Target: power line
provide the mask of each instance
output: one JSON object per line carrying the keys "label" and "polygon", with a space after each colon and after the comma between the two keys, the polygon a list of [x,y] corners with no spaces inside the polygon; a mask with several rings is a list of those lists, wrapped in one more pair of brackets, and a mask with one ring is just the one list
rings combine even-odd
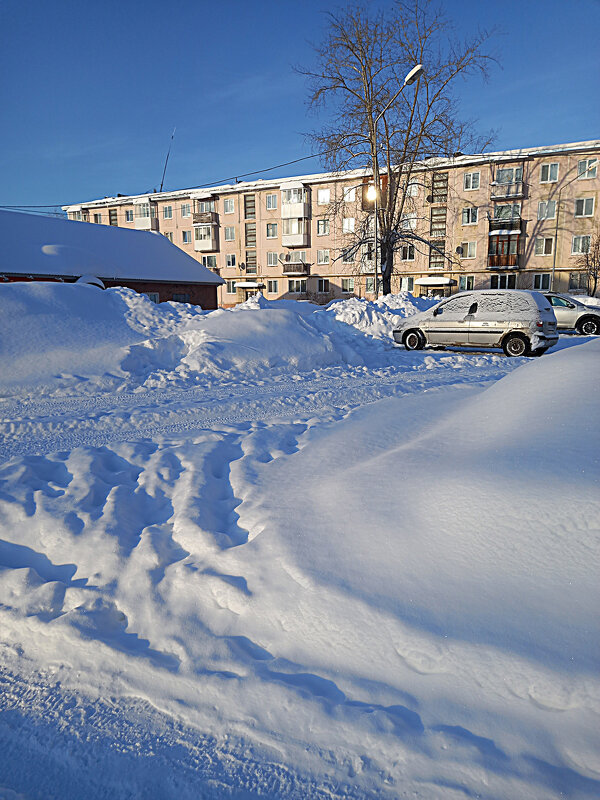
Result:
{"label": "power line", "polygon": [[[239,179],[268,172],[308,160],[320,157],[332,151],[328,150],[323,152],[303,157],[267,168],[237,175],[202,184],[175,190],[172,191],[182,192],[233,182],[238,182]],[[58,204],[40,205],[0,205],[1,209],[17,209],[60,208],[66,205],[74,205],[74,203],[56,203]],[[156,192],[149,192],[146,194],[153,194]]]}

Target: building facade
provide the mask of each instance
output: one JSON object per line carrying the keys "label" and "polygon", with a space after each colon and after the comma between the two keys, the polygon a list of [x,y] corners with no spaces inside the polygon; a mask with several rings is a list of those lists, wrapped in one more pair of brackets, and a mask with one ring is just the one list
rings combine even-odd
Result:
{"label": "building facade", "polygon": [[[599,168],[600,140],[475,155],[457,155],[451,159],[431,158],[415,165],[409,181],[402,229],[424,240],[400,239],[396,255],[392,291],[409,290],[415,294],[448,295],[458,290],[493,288],[546,289],[574,293],[586,291],[587,277],[580,260],[598,233]],[[64,207],[70,219],[159,233],[225,280],[219,291],[219,306],[233,306],[260,290],[268,298],[310,299],[319,303],[347,296],[374,297],[375,285],[372,203],[366,197],[371,173],[359,170],[340,173],[322,173],[275,180],[261,180],[190,190],[108,198]]]}

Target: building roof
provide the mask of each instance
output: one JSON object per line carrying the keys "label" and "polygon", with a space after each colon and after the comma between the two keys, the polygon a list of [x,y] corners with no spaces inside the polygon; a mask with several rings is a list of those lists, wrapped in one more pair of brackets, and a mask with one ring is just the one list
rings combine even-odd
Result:
{"label": "building roof", "polygon": [[[122,195],[62,206],[63,210],[69,212],[97,207],[128,205],[135,201],[155,201],[181,198],[206,199],[212,196],[266,189],[290,188],[294,185],[314,184],[323,182],[359,180],[371,174],[370,169],[365,167],[341,172],[324,172],[279,178],[259,179],[248,181],[201,187],[193,187],[185,189],[138,195]],[[432,157],[415,163],[412,168],[416,171],[427,171],[452,167],[462,167],[489,163],[514,162],[536,157],[543,157],[568,153],[583,153],[600,151],[600,139],[587,141],[483,153],[477,154],[463,154],[450,157]]]}
{"label": "building roof", "polygon": [[0,274],[13,275],[75,277],[90,274],[105,280],[147,281],[168,283],[223,284],[223,280],[158,233],[134,231],[116,227],[9,211],[0,210]]}

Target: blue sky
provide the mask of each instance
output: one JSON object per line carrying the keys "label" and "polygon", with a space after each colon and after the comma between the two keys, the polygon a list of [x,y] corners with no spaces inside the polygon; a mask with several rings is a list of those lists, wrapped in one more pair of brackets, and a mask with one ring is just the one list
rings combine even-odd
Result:
{"label": "blue sky", "polygon": [[[207,2],[203,0],[104,0],[100,3],[62,0],[0,0],[0,99],[4,120],[0,130],[0,205],[63,204],[121,193],[129,194],[158,189],[173,127],[176,132],[165,183],[167,190],[217,182],[310,155],[311,147],[305,136],[320,121],[306,111],[306,81],[292,70],[293,64],[311,65],[311,43],[321,40],[326,26],[325,12],[337,6],[321,0],[272,0]],[[461,35],[472,35],[478,28],[499,27],[491,48],[500,59],[487,84],[478,79],[460,86],[458,96],[468,119],[477,119],[480,131],[496,130],[494,150],[600,138],[599,82],[600,74],[600,0],[460,0],[440,0]],[[276,176],[318,171],[323,167],[315,158],[265,174]]]}

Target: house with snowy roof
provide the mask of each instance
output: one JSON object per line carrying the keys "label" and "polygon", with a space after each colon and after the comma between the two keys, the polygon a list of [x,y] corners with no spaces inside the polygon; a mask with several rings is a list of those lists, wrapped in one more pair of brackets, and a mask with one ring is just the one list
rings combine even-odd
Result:
{"label": "house with snowy roof", "polygon": [[57,218],[0,210],[0,282],[30,280],[73,282],[84,276],[100,279],[106,287],[122,286],[147,295],[156,302],[171,300],[199,305],[205,309],[217,308],[217,288],[225,282],[216,274],[157,233],[97,225]]}

